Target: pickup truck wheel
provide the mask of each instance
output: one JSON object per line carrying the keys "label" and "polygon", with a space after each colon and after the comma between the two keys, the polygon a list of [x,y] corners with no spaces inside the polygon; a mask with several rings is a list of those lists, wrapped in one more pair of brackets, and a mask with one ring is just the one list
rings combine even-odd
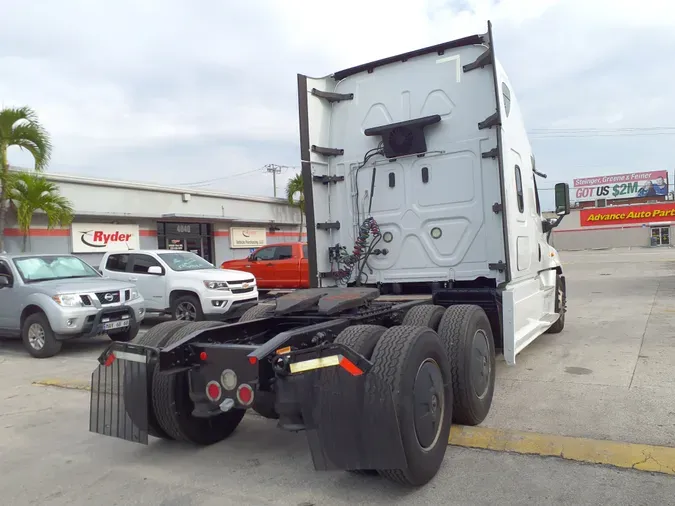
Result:
{"label": "pickup truck wheel", "polygon": [[21,331],[23,342],[28,352],[35,358],[48,358],[56,355],[62,350],[62,342],[56,339],[47,317],[44,313],[38,312],[28,316],[24,322]]}
{"label": "pickup truck wheel", "polygon": [[[148,434],[154,437],[168,440],[172,439],[159,425],[155,416],[152,401],[152,385],[155,369],[148,366],[146,384],[148,393],[142,394],[134,383],[134,364],[125,364],[124,394],[123,395],[127,414],[134,424],[139,427],[143,427],[147,418]],[[154,326],[145,333],[133,339],[132,343],[153,347],[161,347],[178,330],[188,324],[188,322],[178,321],[167,321]]]}
{"label": "pickup truck wheel", "polygon": [[378,395],[379,385],[384,384],[389,391],[379,395],[391,395],[398,420],[407,467],[401,469],[378,469],[380,475],[392,481],[411,486],[421,486],[430,481],[437,473],[442,463],[448,443],[452,414],[452,402],[451,367],[443,344],[436,333],[431,329],[418,326],[397,326],[389,329],[382,334],[375,348],[372,358],[373,366],[366,381],[366,391],[373,395]]}
{"label": "pickup truck wheel", "polygon": [[493,335],[488,317],[481,307],[474,305],[455,305],[447,308],[439,325],[438,334],[445,346],[452,368],[453,401],[453,423],[472,426],[479,425],[486,417],[490,409],[494,392],[495,376],[495,351]]}
{"label": "pickup truck wheel", "polygon": [[438,326],[445,311],[445,307],[427,304],[412,307],[406,314],[403,319],[402,324],[404,326],[421,326],[430,328],[435,331],[438,331]]}
{"label": "pickup truck wheel", "polygon": [[137,335],[140,329],[140,325],[137,323],[130,323],[129,327],[122,331],[117,331],[109,332],[108,335],[111,340],[118,342],[128,342],[133,340]]}
{"label": "pickup truck wheel", "polygon": [[560,315],[558,319],[547,331],[547,333],[554,334],[562,332],[565,324],[566,302],[566,285],[564,277],[557,273],[556,282],[556,312]]}
{"label": "pickup truck wheel", "polygon": [[259,304],[250,308],[244,312],[241,316],[238,321],[242,322],[269,317],[273,314],[275,309],[275,305],[271,304]]}
{"label": "pickup truck wheel", "polygon": [[[181,372],[174,374],[154,374],[152,385],[153,408],[160,427],[173,439],[199,445],[208,445],[216,443],[231,435],[244,417],[245,409],[233,409],[227,412],[208,418],[197,418],[192,416],[194,405],[189,396],[189,389],[188,376],[186,372]],[[176,332],[163,344],[167,347],[195,331],[215,326],[221,326],[222,322],[214,322],[207,321],[189,323]]]}
{"label": "pickup truck wheel", "polygon": [[173,320],[190,321],[200,321],[204,320],[201,304],[198,298],[192,295],[184,295],[186,296],[177,297],[173,302],[171,306],[171,315]]}

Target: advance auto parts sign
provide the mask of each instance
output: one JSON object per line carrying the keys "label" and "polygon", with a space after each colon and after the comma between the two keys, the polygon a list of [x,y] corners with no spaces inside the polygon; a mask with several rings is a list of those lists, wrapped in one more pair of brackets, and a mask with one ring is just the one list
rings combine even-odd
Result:
{"label": "advance auto parts sign", "polygon": [[232,227],[230,230],[230,240],[231,248],[255,248],[267,245],[266,238],[266,228],[242,228]]}
{"label": "advance auto parts sign", "polygon": [[637,205],[625,206],[613,206],[602,208],[582,209],[580,212],[580,226],[604,226],[628,224],[634,224],[675,221],[675,203],[665,203],[663,204]]}
{"label": "advance auto parts sign", "polygon": [[72,253],[86,253],[135,250],[140,249],[139,236],[139,229],[138,225],[133,225],[81,223],[73,223],[71,229]]}
{"label": "advance auto parts sign", "polygon": [[574,193],[570,196],[577,201],[590,201],[600,199],[617,199],[660,196],[667,195],[668,191],[668,172],[662,169],[661,171],[641,172],[625,174],[574,179]]}

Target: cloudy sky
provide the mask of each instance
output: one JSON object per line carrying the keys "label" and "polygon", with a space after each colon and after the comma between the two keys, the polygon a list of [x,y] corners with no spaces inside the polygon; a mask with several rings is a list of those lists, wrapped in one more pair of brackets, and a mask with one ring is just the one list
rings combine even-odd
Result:
{"label": "cloudy sky", "polygon": [[[485,32],[488,18],[493,22],[498,56],[507,70],[524,111],[539,169],[550,174],[544,187],[583,176],[665,169],[675,172],[675,65],[675,5],[665,0],[405,0],[253,0],[248,3],[231,0],[118,0],[111,2],[84,0],[31,0],[30,9],[17,0],[2,1],[3,28],[0,32],[0,104],[33,106],[52,135],[55,147],[51,172],[173,184],[185,183],[237,193],[272,195],[272,179],[260,169],[266,164],[299,166],[296,74],[323,75],[354,65],[466,35]],[[10,163],[28,167],[31,159],[13,150]],[[279,177],[279,189],[295,169],[289,168]]]}

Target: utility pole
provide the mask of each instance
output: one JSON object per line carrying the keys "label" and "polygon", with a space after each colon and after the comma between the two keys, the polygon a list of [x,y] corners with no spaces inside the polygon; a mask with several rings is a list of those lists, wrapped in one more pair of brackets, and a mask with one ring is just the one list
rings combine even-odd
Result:
{"label": "utility pole", "polygon": [[269,164],[264,166],[265,170],[269,173],[272,173],[273,179],[273,184],[274,190],[273,192],[275,199],[277,196],[276,174],[280,174],[283,167],[278,165],[273,164]]}
{"label": "utility pole", "polygon": [[274,193],[274,197],[277,197],[276,175],[281,173],[283,169],[297,169],[297,167],[273,164],[266,164],[263,168],[266,172],[271,173],[273,177]]}

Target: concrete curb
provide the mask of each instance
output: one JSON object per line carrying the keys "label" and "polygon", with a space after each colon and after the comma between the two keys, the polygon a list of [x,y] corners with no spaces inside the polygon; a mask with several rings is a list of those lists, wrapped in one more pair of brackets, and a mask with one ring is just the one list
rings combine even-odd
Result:
{"label": "concrete curb", "polygon": [[[451,429],[448,445],[527,455],[550,456],[584,463],[605,465],[621,468],[675,475],[675,447],[658,446],[546,434],[506,430],[483,427],[472,427],[455,425]],[[34,385],[84,391],[91,390],[89,382],[51,378],[32,382]]]}
{"label": "concrete curb", "polygon": [[606,465],[621,468],[675,475],[675,448],[671,447],[658,446],[564,436],[478,427],[452,426],[449,441],[450,445],[530,455],[549,456],[586,463]]}

